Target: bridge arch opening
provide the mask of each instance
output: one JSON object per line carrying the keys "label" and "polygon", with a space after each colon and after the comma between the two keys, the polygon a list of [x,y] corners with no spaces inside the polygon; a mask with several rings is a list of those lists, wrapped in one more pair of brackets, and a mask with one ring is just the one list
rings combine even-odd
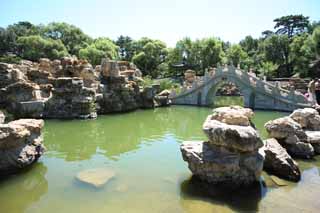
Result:
{"label": "bridge arch opening", "polygon": [[254,106],[255,94],[250,90],[247,89],[249,88],[242,85],[237,80],[237,79],[225,77],[220,77],[222,78],[216,79],[216,83],[213,84],[209,90],[209,91],[206,98],[207,105],[212,107],[216,107],[234,105],[238,105],[253,108],[254,110]]}

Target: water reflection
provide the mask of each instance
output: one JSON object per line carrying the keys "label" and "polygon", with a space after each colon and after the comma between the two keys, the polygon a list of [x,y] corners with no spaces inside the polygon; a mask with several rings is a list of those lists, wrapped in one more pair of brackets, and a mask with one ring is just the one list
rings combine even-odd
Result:
{"label": "water reflection", "polygon": [[0,199],[0,212],[7,213],[19,213],[23,212],[34,203],[40,200],[41,196],[48,192],[48,183],[45,177],[47,171],[47,167],[42,163],[36,163],[27,170],[26,171],[15,176],[10,176],[9,178],[1,180],[0,183],[1,194]]}
{"label": "water reflection", "polygon": [[[89,159],[98,152],[103,154],[109,158],[114,159],[124,153],[139,149],[141,144],[150,143],[161,140],[169,134],[180,136],[180,139],[195,139],[204,138],[201,129],[203,120],[211,110],[207,108],[198,110],[197,109],[190,111],[189,107],[181,107],[179,111],[172,108],[166,108],[143,111],[138,111],[127,114],[121,114],[104,116],[100,116],[97,120],[81,121],[55,121],[53,120],[46,122],[45,133],[45,143],[49,151],[49,155],[52,156],[63,158],[67,161],[76,161]],[[198,131],[189,131],[192,129],[198,129]]]}
{"label": "water reflection", "polygon": [[[234,210],[233,211],[257,212],[259,203],[262,198],[262,192],[266,190],[262,188],[262,184],[258,182],[249,187],[244,188],[240,190],[224,186],[218,185],[214,186],[203,182],[194,176],[193,175],[190,179],[186,180],[181,183],[181,194],[180,194],[182,205],[184,205],[185,201],[192,200],[199,200],[208,202],[212,204],[212,209],[216,206],[220,207],[227,205],[226,211]],[[187,208],[190,209],[189,205]]]}

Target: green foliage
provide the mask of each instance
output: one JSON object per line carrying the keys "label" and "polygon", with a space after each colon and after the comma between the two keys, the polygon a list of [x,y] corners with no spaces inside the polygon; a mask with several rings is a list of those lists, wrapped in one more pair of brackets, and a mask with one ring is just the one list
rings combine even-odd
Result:
{"label": "green foliage", "polygon": [[[198,68],[200,69],[201,73],[204,73],[204,70],[209,67],[214,67],[221,63],[224,59],[225,55],[223,48],[229,44],[223,42],[216,38],[212,37],[193,41],[189,38],[185,38],[177,42],[175,49],[170,49],[167,58],[168,64],[178,64],[183,61],[191,67]],[[173,75],[174,70],[170,70]]]}
{"label": "green foliage", "polygon": [[12,63],[17,64],[21,61],[21,58],[14,55],[5,55],[0,57],[0,62],[8,63]]}
{"label": "green foliage", "polygon": [[121,35],[117,40],[115,44],[119,46],[119,55],[121,60],[130,61],[131,61],[135,51],[133,41],[130,37]]}
{"label": "green foliage", "polygon": [[23,36],[18,38],[17,42],[20,52],[22,58],[30,60],[35,61],[39,60],[41,58],[46,57],[50,59],[54,59],[63,57],[64,56],[68,55],[68,53],[62,42],[60,40],[46,39],[38,35],[33,35],[35,36]]}
{"label": "green foliage", "polygon": [[259,70],[262,76],[266,76],[267,78],[274,77],[277,69],[278,69],[278,65],[268,61],[264,62],[262,62],[261,65],[260,70]]}
{"label": "green foliage", "polygon": [[165,61],[166,57],[168,53],[165,43],[159,40],[152,40],[147,38],[143,38],[133,43],[136,50],[136,54],[133,56],[132,60],[142,72],[145,75],[149,75],[154,78],[158,76],[159,74],[157,71],[158,66]]}
{"label": "green foliage", "polygon": [[305,32],[306,32],[307,29],[309,25],[309,17],[306,17],[302,15],[287,15],[289,16],[285,16],[275,19],[274,22],[276,22],[275,27],[273,28],[277,29],[276,33],[279,34],[284,34],[291,38],[295,35],[298,34]]}
{"label": "green foliage", "polygon": [[243,65],[248,56],[246,52],[244,51],[240,45],[236,44],[230,47],[227,52],[227,59],[228,63],[234,65],[234,66],[238,66],[238,63],[241,67]]}
{"label": "green foliage", "polygon": [[118,46],[115,45],[110,39],[106,38],[97,38],[99,39],[95,39],[93,43],[85,48],[81,49],[79,52],[79,56],[81,59],[85,59],[89,61],[92,65],[97,65],[101,63],[102,58],[106,57],[110,59],[116,59],[118,56]]}
{"label": "green foliage", "polygon": [[313,46],[315,50],[316,54],[317,52],[318,57],[320,57],[320,26],[319,26],[315,28],[312,35],[312,40]]}
{"label": "green foliage", "polygon": [[300,77],[305,77],[309,75],[309,67],[310,61],[314,60],[315,58],[315,53],[312,48],[312,41],[311,37],[307,34],[303,34],[303,35],[294,37],[292,42],[290,45],[290,53],[291,51],[290,57],[290,61],[292,61],[293,69],[294,73],[296,73],[300,74]]}
{"label": "green foliage", "polygon": [[70,54],[73,55],[79,56],[79,53],[80,49],[85,48],[89,42],[90,44],[92,40],[88,35],[87,35],[83,33],[81,29],[73,25],[68,24],[63,22],[53,22],[44,27],[43,32],[42,32],[45,37],[51,38],[55,40],[61,40],[62,42],[65,46]]}

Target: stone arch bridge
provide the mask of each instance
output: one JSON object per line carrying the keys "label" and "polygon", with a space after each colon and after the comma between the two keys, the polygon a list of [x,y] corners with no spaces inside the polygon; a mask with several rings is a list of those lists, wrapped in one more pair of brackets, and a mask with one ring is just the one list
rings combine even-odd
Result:
{"label": "stone arch bridge", "polygon": [[277,85],[273,85],[258,78],[250,74],[232,66],[228,66],[226,67],[220,67],[209,73],[206,73],[202,80],[194,82],[190,89],[183,88],[181,92],[177,95],[173,92],[170,98],[172,103],[178,105],[212,106],[214,103],[217,90],[223,83],[228,82],[234,83],[239,89],[244,98],[244,106],[254,109],[276,110],[283,111],[291,111],[298,108],[311,107],[312,103],[305,98],[302,94],[296,91],[292,90],[289,91],[281,88]]}

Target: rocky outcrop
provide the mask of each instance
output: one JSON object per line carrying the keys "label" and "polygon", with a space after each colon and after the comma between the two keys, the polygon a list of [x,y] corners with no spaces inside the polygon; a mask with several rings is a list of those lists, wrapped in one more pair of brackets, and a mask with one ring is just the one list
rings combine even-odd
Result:
{"label": "rocky outcrop", "polygon": [[[235,186],[245,185],[249,185],[258,180],[262,170],[264,157],[258,152],[259,148],[263,146],[263,143],[255,129],[250,124],[249,120],[253,116],[253,112],[249,109],[245,109],[240,107],[226,107],[222,108],[213,109],[213,114],[208,116],[203,125],[203,130],[210,141],[204,142],[184,142],[181,146],[182,155],[184,160],[188,162],[189,168],[193,174],[203,180],[214,184],[221,183],[231,184]],[[236,120],[230,119],[235,112],[236,112],[235,116],[244,116],[248,119],[242,119],[240,123],[234,124]]]}
{"label": "rocky outcrop", "polygon": [[[17,118],[92,118],[96,117],[97,112],[101,114],[129,111],[139,108],[155,108],[155,101],[156,89],[152,86],[144,88],[138,85],[142,80],[140,71],[132,64],[128,62],[118,61],[113,61],[106,59],[102,60],[102,64],[94,68],[85,60],[79,60],[74,57],[65,57],[60,60],[51,61],[45,58],[40,59],[39,63],[24,61],[20,64],[10,64],[0,63],[0,107],[5,109]],[[161,99],[161,104],[165,105]]]}
{"label": "rocky outcrop", "polygon": [[264,140],[264,145],[259,151],[263,153],[265,155],[264,166],[263,165],[264,169],[270,173],[289,180],[295,181],[299,181],[301,177],[301,173],[297,163],[296,163],[282,146],[278,143],[276,139],[273,138],[271,139]]}
{"label": "rocky outcrop", "polygon": [[0,63],[0,88],[3,88],[11,84],[21,81],[25,81],[26,79],[26,78],[25,74],[18,69],[16,68],[11,64],[4,63]]}
{"label": "rocky outcrop", "polygon": [[45,102],[44,117],[49,118],[94,118],[97,116],[96,111],[95,101],[96,95],[94,90],[84,86],[83,80],[79,78],[74,78],[66,77],[64,78],[58,78],[53,81],[53,87],[52,94],[50,98]]}
{"label": "rocky outcrop", "polygon": [[44,122],[43,120],[29,119],[22,119],[14,121],[7,124],[0,124],[0,177],[17,172],[22,169],[28,166],[37,161],[38,158],[44,153],[45,149],[42,143],[41,129],[43,128]]}
{"label": "rocky outcrop", "polygon": [[305,108],[303,109],[298,109],[293,112],[289,117],[290,117],[295,121],[300,124],[303,129],[305,129],[315,131],[319,131],[320,129],[320,116],[317,110],[312,108]]}
{"label": "rocky outcrop", "polygon": [[264,125],[271,138],[277,139],[282,146],[287,149],[288,153],[293,156],[302,158],[306,158],[306,159],[314,157],[314,149],[311,145],[307,140],[307,136],[299,123],[298,123],[290,117],[282,117],[284,118],[279,118],[268,122]]}

